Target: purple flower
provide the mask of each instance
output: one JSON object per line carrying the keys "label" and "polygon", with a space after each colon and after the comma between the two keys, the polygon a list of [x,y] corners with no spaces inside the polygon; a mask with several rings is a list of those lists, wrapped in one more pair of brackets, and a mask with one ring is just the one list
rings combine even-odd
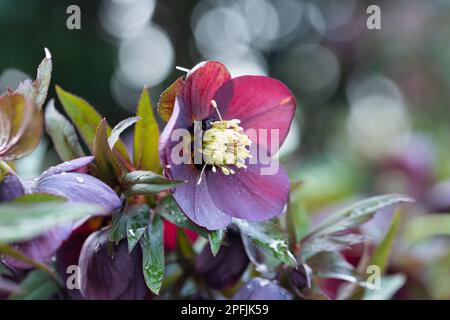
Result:
{"label": "purple flower", "polygon": [[115,247],[112,242],[108,242],[108,229],[103,229],[91,234],[84,244],[82,248],[79,260],[80,276],[80,290],[84,298],[89,299],[107,300],[120,299],[124,300],[139,299],[143,299],[147,292],[148,292],[142,271],[142,254],[138,245],[129,255],[126,241],[122,241]]}
{"label": "purple flower", "polygon": [[[114,191],[101,181],[96,178],[84,173],[72,172],[81,169],[93,161],[93,157],[82,157],[58,165],[50,168],[39,177],[23,183],[18,176],[12,171],[7,175],[4,181],[0,183],[0,201],[10,201],[26,193],[45,193],[63,196],[67,199],[69,203],[86,203],[97,204],[105,208],[98,215],[108,214],[112,210],[121,206],[121,201]],[[53,256],[64,240],[68,238],[73,229],[74,225],[68,224],[49,231],[33,239],[12,245],[18,250],[34,260],[40,262],[44,262],[49,260]],[[4,257],[3,260],[12,267],[19,268],[29,268],[28,265],[9,257]],[[79,221],[76,225],[80,225],[83,221]]]}
{"label": "purple flower", "polygon": [[292,300],[292,295],[288,291],[281,287],[273,281],[257,277],[251,280],[241,287],[238,292],[234,295],[233,300]]}
{"label": "purple flower", "polygon": [[203,251],[197,256],[195,268],[196,272],[203,277],[205,281],[210,287],[221,290],[232,287],[240,278],[245,271],[249,264],[249,259],[246,253],[239,233],[235,233],[230,231],[227,235],[226,242],[220,249],[215,258],[212,254],[209,245],[205,245]]}
{"label": "purple flower", "polygon": [[[173,194],[179,206],[193,222],[210,230],[220,229],[228,225],[232,217],[254,221],[266,220],[274,217],[280,213],[287,202],[289,190],[289,179],[284,169],[280,168],[272,175],[261,174],[262,162],[254,156],[250,162],[250,148],[252,144],[257,147],[260,154],[263,149],[269,157],[272,151],[271,130],[278,133],[278,148],[284,142],[294,115],[296,103],[295,99],[287,87],[276,79],[260,76],[243,76],[232,79],[226,67],[219,62],[207,61],[199,64],[190,71],[175,101],[173,113],[160,138],[159,151],[161,161],[168,177],[186,182],[176,188]],[[194,132],[194,121],[201,121],[204,132],[201,143],[200,150],[191,146],[193,153],[200,152],[204,159],[200,164],[188,163],[176,164],[172,158],[172,153],[180,141],[173,141],[173,132],[178,128]],[[249,130],[257,133],[264,128],[267,134],[265,139],[247,134]]]}

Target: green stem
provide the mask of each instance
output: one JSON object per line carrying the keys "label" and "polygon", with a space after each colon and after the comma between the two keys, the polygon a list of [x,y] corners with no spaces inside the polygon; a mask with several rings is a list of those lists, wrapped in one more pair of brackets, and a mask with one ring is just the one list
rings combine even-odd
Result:
{"label": "green stem", "polygon": [[8,175],[11,170],[11,169],[5,161],[0,161],[0,182],[2,182],[7,175]]}

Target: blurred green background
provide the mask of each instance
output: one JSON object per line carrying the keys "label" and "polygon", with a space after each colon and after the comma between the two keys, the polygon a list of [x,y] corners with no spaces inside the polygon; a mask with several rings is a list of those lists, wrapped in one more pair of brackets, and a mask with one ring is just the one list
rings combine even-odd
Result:
{"label": "blurred green background", "polygon": [[[392,192],[406,193],[418,199],[416,206],[404,213],[404,227],[393,257],[392,268],[408,275],[407,285],[398,297],[450,298],[450,244],[445,234],[450,234],[450,222],[446,213],[450,212],[450,26],[450,2],[443,0],[424,1],[420,0],[370,1],[346,0],[103,0],[99,1],[1,0],[0,5],[0,32],[2,44],[0,51],[0,92],[8,87],[15,88],[19,81],[33,77],[37,66],[44,54],[43,48],[48,47],[53,54],[54,68],[52,83],[87,99],[113,124],[134,112],[139,94],[144,85],[149,86],[155,108],[160,92],[182,74],[175,66],[190,68],[202,60],[212,59],[224,62],[234,76],[249,74],[267,75],[280,79],[289,86],[297,98],[299,106],[291,132],[281,151],[281,157],[294,180],[302,179],[306,183],[298,196],[301,209],[314,216],[319,216],[328,209],[367,195]],[[367,7],[376,3],[381,9],[381,30],[370,30],[366,27]],[[81,30],[71,30],[66,27],[67,9],[73,3],[81,8]],[[375,243],[386,226],[385,221],[376,221],[363,230],[373,236]],[[438,212],[444,219],[434,224],[418,224],[416,218]],[[56,97],[52,86],[50,96]]]}

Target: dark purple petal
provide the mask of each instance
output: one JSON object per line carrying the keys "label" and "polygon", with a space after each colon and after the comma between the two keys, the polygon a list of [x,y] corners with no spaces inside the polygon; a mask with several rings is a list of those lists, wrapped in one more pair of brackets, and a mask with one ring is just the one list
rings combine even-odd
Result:
{"label": "dark purple petal", "polygon": [[267,129],[268,134],[266,139],[252,139],[257,143],[266,150],[270,150],[271,143],[270,130],[279,130],[279,145],[276,147],[281,147],[287,135],[294,116],[296,104],[296,100],[289,89],[281,82],[272,78],[261,76],[242,76],[230,80],[221,86],[214,97],[224,120],[237,119],[241,120],[241,125],[245,130],[252,129],[256,130],[263,129]]}
{"label": "dark purple petal", "polygon": [[121,206],[121,201],[115,192],[111,188],[95,177],[81,173],[67,172],[63,171],[62,173],[58,174],[44,176],[40,178],[32,189],[33,192],[40,192],[63,196],[67,198],[69,202],[88,203],[98,204],[104,208],[105,212],[99,212],[99,214],[104,214],[108,213],[112,210]]}
{"label": "dark purple petal", "polygon": [[214,61],[204,61],[195,66],[188,74],[183,88],[182,95],[188,117],[193,120],[203,120],[211,114],[211,102],[218,88],[224,83],[231,78],[230,73],[222,63]]}
{"label": "dark purple petal", "polygon": [[16,174],[12,169],[4,178],[2,182],[0,182],[0,202],[12,201],[16,198],[25,194],[26,192],[26,187],[20,178]]}
{"label": "dark purple petal", "polygon": [[[172,165],[171,169],[171,173],[174,179],[179,180],[185,180],[186,182],[176,187],[173,196],[184,213],[195,223],[210,230],[217,230],[227,226],[231,221],[231,216],[227,215],[216,206],[209,193],[208,187],[204,178],[199,186],[197,183],[200,172],[192,165],[180,164],[182,165]],[[223,194],[223,189],[221,191]]]}
{"label": "dark purple petal", "polygon": [[256,165],[248,164],[248,169],[237,169],[235,174],[226,176],[220,172],[214,173],[211,171],[206,172],[206,177],[209,193],[212,199],[218,208],[224,212],[236,218],[252,221],[259,221],[271,219],[281,213],[287,202],[290,186],[289,177],[281,165],[275,175],[267,175],[261,174],[262,165]]}
{"label": "dark purple petal", "polygon": [[84,167],[91,163],[94,159],[94,157],[92,156],[85,156],[87,157],[82,157],[71,160],[57,165],[50,168],[41,175],[40,179],[43,179],[49,176],[62,173],[62,172],[66,172],[75,171]]}
{"label": "dark purple petal", "polygon": [[233,300],[292,300],[293,298],[291,294],[286,290],[278,285],[273,281],[261,278],[254,278],[241,287],[238,292],[234,295]]}
{"label": "dark purple petal", "polygon": [[225,244],[221,246],[221,247],[215,258],[212,254],[209,244],[206,244],[201,253],[197,256],[196,261],[195,269],[198,274],[203,277],[205,281],[210,287],[221,290],[232,287],[240,278],[245,271],[249,264],[249,259],[247,255],[239,233],[229,231],[226,238]]}
{"label": "dark purple petal", "polygon": [[[147,292],[145,281],[142,272],[142,255],[139,247],[136,247],[129,255],[126,241],[121,241],[118,246],[113,246],[108,240],[108,229],[103,229],[90,235],[83,245],[79,259],[80,275],[80,289],[83,296],[87,299],[99,299],[103,300],[120,299],[142,299]],[[111,251],[112,247],[113,256],[110,255]]]}
{"label": "dark purple petal", "polygon": [[[13,247],[28,257],[38,262],[44,263],[49,261],[62,243],[70,234],[72,230],[72,225],[68,224],[49,231],[33,239],[20,243],[13,244]],[[6,256],[3,259],[5,263],[14,268],[21,269],[27,269],[32,267],[27,264]]]}

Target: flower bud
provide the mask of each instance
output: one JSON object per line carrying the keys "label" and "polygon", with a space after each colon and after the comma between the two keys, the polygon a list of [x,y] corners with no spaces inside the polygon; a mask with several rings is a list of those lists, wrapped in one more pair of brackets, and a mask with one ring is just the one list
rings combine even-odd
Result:
{"label": "flower bud", "polygon": [[234,295],[233,300],[292,300],[293,298],[291,294],[288,291],[281,287],[274,281],[269,280],[257,277],[251,280],[241,287],[238,292]]}
{"label": "flower bud", "polygon": [[426,196],[426,204],[427,202],[429,212],[436,213],[450,213],[450,179],[439,183],[432,187],[428,192]]}
{"label": "flower bud", "polygon": [[299,265],[298,269],[296,269],[290,268],[289,270],[291,277],[292,284],[299,290],[301,290],[305,288],[310,288],[311,286],[311,270],[307,265],[301,264],[303,265]]}
{"label": "flower bud", "polygon": [[209,245],[206,245],[201,253],[197,256],[195,268],[197,273],[202,276],[209,286],[216,289],[223,289],[231,287],[238,281],[246,269],[249,263],[249,261],[239,234],[230,231],[227,236],[226,242],[220,249],[215,258],[212,254]]}
{"label": "flower bud", "polygon": [[111,242],[108,241],[108,233],[109,229],[103,229],[90,235],[83,245],[79,259],[80,277],[80,291],[84,298],[89,299],[109,300],[118,299],[124,300],[141,299],[146,295],[147,289],[142,271],[142,253],[138,246],[129,254],[126,241],[122,241],[116,246]]}

